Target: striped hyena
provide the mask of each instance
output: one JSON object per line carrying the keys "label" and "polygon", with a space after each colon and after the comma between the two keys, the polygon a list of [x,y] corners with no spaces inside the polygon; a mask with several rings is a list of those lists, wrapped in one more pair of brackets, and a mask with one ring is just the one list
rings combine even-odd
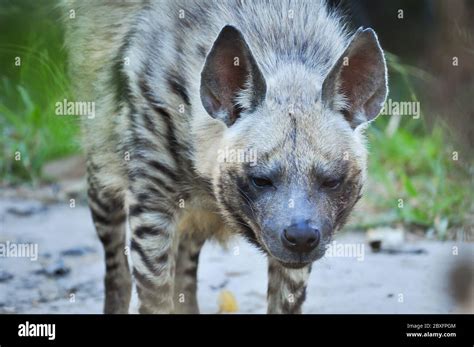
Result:
{"label": "striped hyena", "polygon": [[[133,277],[137,289],[140,313],[198,312],[196,297],[196,273],[200,249],[207,238],[224,239],[233,232],[242,234],[268,256],[268,313],[300,313],[312,262],[323,256],[334,232],[343,225],[350,211],[360,196],[366,170],[366,152],[362,129],[379,114],[387,93],[387,77],[385,60],[374,30],[366,29],[349,32],[338,14],[327,9],[324,1],[246,0],[72,1],[67,2],[67,42],[74,85],[78,99],[96,102],[96,118],[84,120],[84,145],[88,161],[88,197],[94,223],[105,250],[105,313],[128,312]],[[132,263],[130,274],[127,258],[128,244]],[[126,220],[130,229],[130,242],[126,236]]]}

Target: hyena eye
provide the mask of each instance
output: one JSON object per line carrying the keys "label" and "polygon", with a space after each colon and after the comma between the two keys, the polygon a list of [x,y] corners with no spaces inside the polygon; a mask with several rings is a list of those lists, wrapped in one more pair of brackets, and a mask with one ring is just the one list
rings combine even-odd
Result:
{"label": "hyena eye", "polygon": [[334,189],[338,188],[341,184],[342,183],[342,179],[331,179],[324,181],[321,185],[321,187],[328,189]]}
{"label": "hyena eye", "polygon": [[254,176],[250,178],[250,179],[253,185],[258,188],[262,188],[273,187],[273,184],[271,180],[267,178],[263,177],[254,177]]}

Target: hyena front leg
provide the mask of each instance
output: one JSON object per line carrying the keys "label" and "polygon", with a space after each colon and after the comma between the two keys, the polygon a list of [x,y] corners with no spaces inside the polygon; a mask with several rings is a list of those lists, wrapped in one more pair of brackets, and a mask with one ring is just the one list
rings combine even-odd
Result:
{"label": "hyena front leg", "polygon": [[177,254],[176,255],[175,292],[174,298],[175,302],[175,313],[199,314],[199,309],[197,299],[197,274],[199,255],[202,247],[205,242],[205,239],[196,235],[183,235],[180,240]]}
{"label": "hyena front leg", "polygon": [[149,176],[145,175],[131,184],[132,203],[129,208],[129,219],[131,231],[131,255],[133,271],[139,302],[139,313],[173,313],[173,299],[175,264],[175,254],[177,250],[178,240],[175,218],[175,202],[170,198],[165,198],[166,193],[160,191],[158,187],[152,184]]}
{"label": "hyena front leg", "polygon": [[311,264],[301,269],[291,269],[283,267],[280,263],[273,259],[269,258],[268,273],[268,293],[267,291],[268,307],[267,312],[270,314],[292,314],[301,313],[301,308],[306,296],[306,287],[311,269]]}
{"label": "hyena front leg", "polygon": [[106,272],[105,281],[105,298],[104,313],[108,314],[117,313],[128,313],[128,309],[131,295],[131,276],[125,251],[126,219],[124,204],[123,195],[117,193],[109,192],[102,186],[98,182],[95,176],[100,173],[89,169],[88,178],[88,200],[95,228],[104,248],[105,254]]}

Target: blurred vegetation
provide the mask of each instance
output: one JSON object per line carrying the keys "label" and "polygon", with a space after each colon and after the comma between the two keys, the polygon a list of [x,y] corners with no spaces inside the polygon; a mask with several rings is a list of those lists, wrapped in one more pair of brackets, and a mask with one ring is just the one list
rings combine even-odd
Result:
{"label": "blurred vegetation", "polygon": [[[0,181],[4,184],[38,184],[42,181],[41,169],[46,162],[80,152],[77,142],[78,125],[76,117],[58,116],[54,114],[54,104],[71,95],[66,70],[67,57],[63,47],[63,33],[59,22],[60,14],[51,1],[4,1],[0,5],[0,155]],[[454,150],[439,123],[429,129],[423,120],[423,114],[419,120],[408,116],[402,116],[391,136],[386,135],[390,120],[390,116],[381,116],[373,123],[368,131],[370,152],[369,167],[369,180],[374,189],[368,191],[366,199],[380,212],[388,211],[394,216],[389,220],[427,229],[434,228],[439,237],[443,238],[448,228],[463,226],[473,213],[472,198],[473,187],[472,174],[466,164],[452,159]],[[390,67],[390,96],[394,101],[418,100],[413,81],[430,79],[423,71],[401,63],[400,58],[387,54]],[[15,151],[21,152],[22,161],[14,161]],[[15,57],[21,57],[21,66],[15,66]],[[403,199],[403,208],[398,208],[399,199]]]}
{"label": "blurred vegetation", "polygon": [[[473,169],[472,163],[462,157],[466,151],[455,144],[448,134],[446,127],[440,121],[429,127],[424,120],[423,103],[421,102],[419,119],[409,115],[401,116],[395,131],[389,125],[392,116],[380,115],[376,122],[372,123],[368,133],[370,153],[369,160],[369,179],[375,183],[375,192],[368,192],[368,198],[377,209],[388,211],[395,217],[384,219],[394,223],[401,221],[410,226],[434,230],[439,238],[445,238],[449,228],[464,227],[472,221],[474,207],[471,195],[474,190]],[[389,64],[390,88],[389,98],[395,101],[410,101],[419,102],[415,88],[416,82],[422,82],[426,85],[430,84],[432,77],[425,72],[412,66],[402,64],[397,56],[385,53]]]}
{"label": "blurred vegetation", "polygon": [[[24,0],[7,1],[3,0],[0,5],[0,130],[0,180],[7,183],[31,182],[36,183],[41,179],[41,168],[45,162],[79,152],[76,137],[78,126],[75,117],[63,117],[55,115],[55,103],[62,100],[70,95],[69,86],[66,70],[66,56],[63,46],[63,32],[59,22],[60,14],[52,1],[43,1],[39,2]],[[21,153],[21,161],[14,160],[15,152]],[[19,57],[20,66],[16,65]]]}

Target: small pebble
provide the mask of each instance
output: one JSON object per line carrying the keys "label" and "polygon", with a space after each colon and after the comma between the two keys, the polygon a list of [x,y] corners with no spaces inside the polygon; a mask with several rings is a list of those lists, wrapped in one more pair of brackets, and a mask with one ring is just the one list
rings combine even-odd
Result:
{"label": "small pebble", "polygon": [[6,282],[14,278],[14,275],[6,271],[2,270],[0,270],[0,283]]}
{"label": "small pebble", "polygon": [[66,266],[63,260],[59,259],[44,268],[35,272],[38,274],[43,274],[49,277],[53,278],[62,277],[70,273],[70,268]]}
{"label": "small pebble", "polygon": [[94,248],[86,246],[80,246],[76,247],[70,248],[61,252],[61,255],[64,256],[82,256],[88,253],[94,253],[96,252]]}
{"label": "small pebble", "polygon": [[219,313],[230,313],[237,312],[238,310],[238,306],[237,302],[233,293],[228,290],[224,290],[220,292],[218,299]]}
{"label": "small pebble", "polygon": [[32,215],[35,214],[47,211],[47,207],[43,205],[28,205],[26,206],[17,206],[11,207],[7,209],[7,213],[15,215],[21,217],[27,217]]}

